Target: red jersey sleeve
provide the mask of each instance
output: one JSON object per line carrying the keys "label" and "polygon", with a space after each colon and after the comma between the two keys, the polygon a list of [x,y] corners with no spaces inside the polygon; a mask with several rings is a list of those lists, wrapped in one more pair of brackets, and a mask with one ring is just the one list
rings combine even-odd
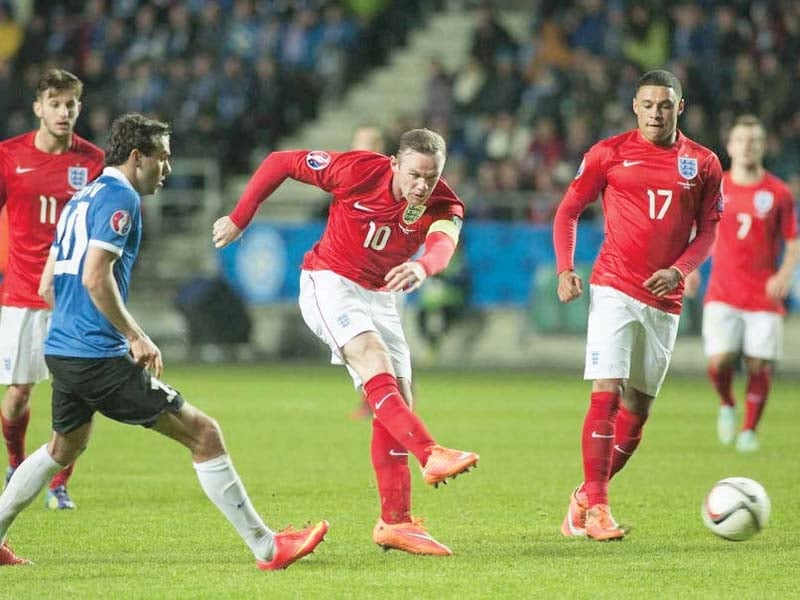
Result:
{"label": "red jersey sleeve", "polygon": [[583,210],[591,203],[595,201],[606,185],[606,160],[608,153],[602,145],[596,144],[586,153],[573,181],[570,185],[556,212],[553,228],[554,246],[556,258],[557,273],[574,269],[574,254],[577,232],[578,219]]}
{"label": "red jersey sleeve", "polygon": [[244,229],[249,224],[261,203],[267,198],[288,178],[312,185],[328,192],[335,193],[339,187],[358,179],[353,171],[354,163],[351,153],[299,150],[273,152],[267,156],[252,176],[237,204],[229,216],[237,227]]}
{"label": "red jersey sleeve", "polygon": [[723,203],[721,191],[722,171],[718,157],[710,152],[706,164],[701,207],[696,219],[696,235],[672,266],[678,269],[684,277],[701,265],[711,254],[717,235],[719,222],[723,208]]}
{"label": "red jersey sleeve", "polygon": [[4,148],[0,147],[0,210],[1,212],[6,202],[6,197],[7,193],[6,188],[6,177],[7,179],[6,170],[8,161],[7,160],[7,154]]}
{"label": "red jersey sleeve", "polygon": [[780,207],[780,223],[781,233],[784,241],[794,240],[797,236],[797,213],[795,201],[788,189],[786,195]]}

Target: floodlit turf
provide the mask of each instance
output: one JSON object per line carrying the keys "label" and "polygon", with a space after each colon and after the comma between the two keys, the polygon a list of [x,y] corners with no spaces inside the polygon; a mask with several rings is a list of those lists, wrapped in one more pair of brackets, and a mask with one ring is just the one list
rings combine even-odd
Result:
{"label": "floodlit turf", "polygon": [[[716,405],[706,380],[670,377],[655,407],[641,449],[611,486],[614,516],[634,529],[622,543],[603,543],[564,539],[558,532],[571,490],[580,479],[579,434],[589,387],[575,375],[419,372],[417,379],[418,408],[440,443],[481,453],[480,468],[436,490],[425,486],[414,466],[415,514],[426,517],[430,532],[457,554],[448,558],[418,557],[378,549],[369,538],[378,513],[368,451],[369,424],[347,419],[357,400],[343,369],[331,367],[169,367],[164,378],[221,423],[231,454],[257,508],[274,528],[328,518],[332,530],[317,552],[284,572],[261,573],[229,524],[204,497],[184,449],[152,432],[114,424],[99,416],[87,454],[79,461],[70,490],[79,510],[65,513],[47,511],[39,497],[10,530],[13,548],[36,562],[35,567],[0,569],[0,598],[26,599],[65,598],[393,598],[649,598],[800,598],[797,578],[800,499],[797,381],[777,380],[762,429],[762,451],[746,457],[717,444],[715,433]],[[763,482],[773,502],[773,515],[767,530],[746,543],[720,541],[704,528],[698,511],[704,494],[714,481],[737,474]],[[45,440],[50,419],[46,385],[36,390],[28,450]]]}

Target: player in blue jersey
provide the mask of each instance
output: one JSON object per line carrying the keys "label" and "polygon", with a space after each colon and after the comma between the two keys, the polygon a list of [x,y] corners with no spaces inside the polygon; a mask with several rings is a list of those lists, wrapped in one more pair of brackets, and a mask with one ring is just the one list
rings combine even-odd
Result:
{"label": "player in blue jersey", "polygon": [[188,447],[203,491],[231,523],[254,554],[258,568],[266,571],[283,568],[314,550],[329,529],[325,520],[299,531],[289,530],[277,534],[267,527],[253,507],[225,449],[218,423],[185,401],[179,392],[159,380],[163,368],[161,352],[126,309],[131,270],[138,252],[142,233],[141,196],[155,193],[170,172],[170,126],[133,113],[119,117],[112,126],[103,174],[73,197],[63,210],[40,286],[40,293],[54,308],[50,332],[45,345],[45,357],[53,379],[52,411],[53,431],[51,441],[29,456],[19,467],[0,499],[0,566],[28,563],[14,554],[5,542],[6,533],[17,515],[34,499],[53,475],[78,457],[88,444],[95,411],[119,422],[146,426]]}

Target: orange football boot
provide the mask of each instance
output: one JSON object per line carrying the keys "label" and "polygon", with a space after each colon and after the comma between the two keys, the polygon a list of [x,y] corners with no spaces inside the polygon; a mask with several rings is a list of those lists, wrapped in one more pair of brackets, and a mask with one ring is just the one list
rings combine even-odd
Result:
{"label": "orange football boot", "polygon": [[479,455],[473,452],[463,451],[445,448],[441,446],[436,445],[431,448],[431,452],[422,471],[425,482],[436,487],[441,483],[446,483],[445,479],[452,478],[477,466]]}
{"label": "orange football boot", "polygon": [[29,560],[25,559],[16,555],[6,542],[3,542],[0,546],[0,566],[8,566],[29,565],[34,564]]}
{"label": "orange football boot", "polygon": [[329,528],[328,522],[323,520],[316,524],[297,531],[290,527],[276,534],[274,539],[275,549],[273,556],[269,561],[256,560],[256,567],[261,570],[275,570],[284,569],[296,561],[313,552],[322,541]]}
{"label": "orange football boot", "polygon": [[620,540],[624,537],[625,532],[615,521],[607,504],[596,504],[590,508],[586,514],[585,532],[587,536],[595,540],[600,541]]}
{"label": "orange football boot", "polygon": [[561,532],[564,536],[571,537],[584,537],[586,534],[586,514],[589,508],[587,494],[581,489],[583,485],[579,485],[570,496],[570,501],[567,513],[561,526]]}
{"label": "orange football boot", "polygon": [[385,550],[394,549],[416,554],[448,556],[453,554],[449,548],[435,540],[422,525],[422,519],[412,517],[411,522],[392,524],[386,523],[380,518],[373,531],[373,541]]}

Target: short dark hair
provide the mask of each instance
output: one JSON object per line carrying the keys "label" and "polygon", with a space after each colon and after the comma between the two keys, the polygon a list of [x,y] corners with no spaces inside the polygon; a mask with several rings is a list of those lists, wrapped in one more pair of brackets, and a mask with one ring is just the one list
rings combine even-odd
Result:
{"label": "short dark hair", "polygon": [[637,93],[642,86],[661,86],[673,89],[677,95],[678,99],[682,99],[682,87],[680,82],[677,77],[668,71],[659,69],[649,71],[644,74],[637,80],[636,89]]}
{"label": "short dark hair", "polygon": [[407,131],[401,135],[399,142],[397,153],[398,156],[408,151],[416,152],[429,155],[441,154],[442,158],[446,158],[446,143],[441,135],[433,131],[426,128],[420,128]]}
{"label": "short dark hair", "polygon": [[125,163],[133,150],[137,149],[145,155],[150,156],[158,147],[158,139],[172,132],[169,124],[149,118],[137,113],[126,113],[116,118],[112,124],[111,131],[107,144],[105,162],[106,166],[117,166]]}
{"label": "short dark hair", "polygon": [[737,117],[734,122],[732,127],[741,126],[755,126],[764,129],[763,122],[756,115],[750,114],[742,114]]}
{"label": "short dark hair", "polygon": [[51,89],[58,92],[67,91],[72,91],[79,100],[83,91],[83,83],[77,76],[70,72],[62,69],[52,68],[43,72],[39,77],[36,88],[36,100],[43,100],[46,92]]}

